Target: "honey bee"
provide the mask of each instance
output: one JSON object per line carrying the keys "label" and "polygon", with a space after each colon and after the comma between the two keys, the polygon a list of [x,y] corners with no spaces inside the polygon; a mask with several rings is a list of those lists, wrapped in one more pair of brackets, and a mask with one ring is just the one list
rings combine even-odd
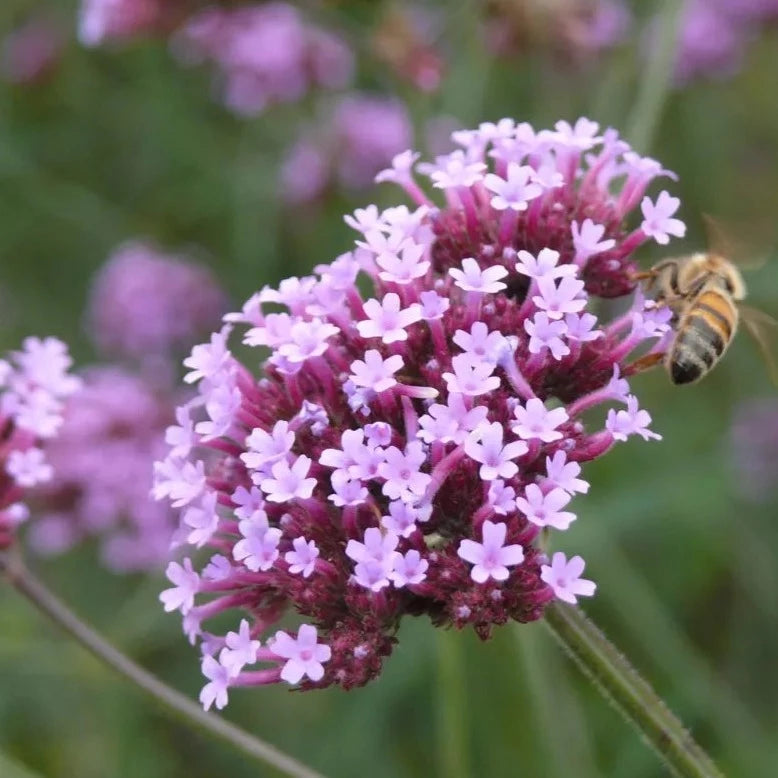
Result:
{"label": "honey bee", "polygon": [[705,376],[720,361],[733,339],[741,321],[758,344],[774,383],[778,384],[778,369],[772,344],[778,332],[778,322],[762,311],[743,305],[747,290],[741,273],[734,260],[714,251],[661,260],[647,272],[638,274],[637,278],[644,280],[646,291],[654,291],[657,304],[668,306],[673,314],[672,324],[674,335],[664,356],[653,356],[643,363],[645,367],[662,358],[672,383],[679,385],[696,382]]}

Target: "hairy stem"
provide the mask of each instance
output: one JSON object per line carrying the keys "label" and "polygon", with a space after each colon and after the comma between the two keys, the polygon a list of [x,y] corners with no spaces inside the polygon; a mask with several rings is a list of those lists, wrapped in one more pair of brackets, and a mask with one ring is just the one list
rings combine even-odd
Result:
{"label": "hairy stem", "polygon": [[636,729],[674,775],[684,778],[723,778],[723,774],[646,681],[637,672],[628,661],[589,618],[578,608],[555,602],[546,609],[544,621],[554,636],[584,673],[589,676],[598,688]]}
{"label": "hairy stem", "polygon": [[248,756],[271,766],[293,778],[323,778],[320,774],[270,745],[221,718],[205,711],[188,697],[167,685],[124,655],[78,617],[24,566],[20,558],[7,552],[0,552],[0,570],[11,585],[31,603],[101,661],[116,671],[157,701],[186,721],[229,743]]}

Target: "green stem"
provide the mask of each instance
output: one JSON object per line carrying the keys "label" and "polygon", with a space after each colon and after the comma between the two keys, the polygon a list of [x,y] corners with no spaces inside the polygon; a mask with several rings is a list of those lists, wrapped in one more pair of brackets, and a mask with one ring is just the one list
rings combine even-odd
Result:
{"label": "green stem", "polygon": [[470,775],[468,749],[468,734],[465,718],[468,707],[466,697],[463,659],[462,654],[462,634],[451,630],[441,631],[437,635],[438,655],[437,659],[438,675],[438,692],[437,711],[438,731],[437,735],[439,775],[449,778],[466,778]]}
{"label": "green stem", "polygon": [[674,775],[684,778],[723,778],[723,774],[649,685],[591,620],[578,608],[556,603],[546,608],[544,621],[554,636],[583,672],[590,677],[598,688],[639,732]]}
{"label": "green stem", "polygon": [[8,552],[0,552],[0,570],[13,587],[43,613],[101,661],[119,673],[151,697],[188,722],[231,744],[248,756],[274,767],[282,773],[293,778],[323,778],[320,774],[270,745],[221,718],[205,711],[185,695],[168,686],[119,651],[79,618],[41,582],[30,573],[18,556],[11,556]]}
{"label": "green stem", "polygon": [[634,148],[644,153],[649,151],[669,91],[675,60],[678,31],[685,3],[677,0],[665,0],[658,19],[655,47],[643,70],[643,77],[638,87],[638,94],[627,124],[626,138]]}

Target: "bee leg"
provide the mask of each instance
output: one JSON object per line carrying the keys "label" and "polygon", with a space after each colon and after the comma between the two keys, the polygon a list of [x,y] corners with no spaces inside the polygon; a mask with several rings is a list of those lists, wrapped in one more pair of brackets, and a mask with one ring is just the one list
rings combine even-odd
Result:
{"label": "bee leg", "polygon": [[646,371],[655,367],[663,361],[665,354],[661,352],[656,352],[654,353],[650,353],[640,357],[629,365],[630,374],[633,374]]}
{"label": "bee leg", "polygon": [[631,272],[626,275],[630,281],[650,281],[655,279],[657,274],[654,270],[647,270],[649,271]]}

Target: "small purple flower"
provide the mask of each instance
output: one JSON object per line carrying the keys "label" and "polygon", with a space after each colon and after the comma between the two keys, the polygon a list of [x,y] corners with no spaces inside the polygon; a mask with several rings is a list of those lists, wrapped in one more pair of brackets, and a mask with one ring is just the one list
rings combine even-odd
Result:
{"label": "small purple flower", "polygon": [[232,677],[228,668],[211,656],[207,655],[203,657],[201,668],[202,674],[210,681],[202,688],[199,699],[204,708],[207,712],[213,704],[221,711],[228,703],[228,691]]}
{"label": "small purple flower", "polygon": [[242,562],[248,570],[253,572],[269,570],[279,556],[278,546],[282,535],[280,528],[269,528],[267,516],[260,510],[250,518],[242,520],[239,524],[239,529],[242,539],[236,542],[233,548],[233,556],[235,561]]}
{"label": "small purple flower", "polygon": [[569,419],[565,408],[557,408],[549,411],[541,400],[537,398],[531,398],[527,402],[525,407],[517,405],[514,411],[515,421],[511,423],[511,429],[516,435],[525,440],[539,439],[546,443],[562,439],[563,433],[557,429]]}
{"label": "small purple flower", "polygon": [[576,518],[575,514],[560,510],[570,502],[571,496],[561,488],[555,488],[545,494],[535,483],[527,485],[525,492],[525,497],[516,497],[516,505],[529,521],[540,527],[551,527],[565,531]]}
{"label": "small purple flower", "polygon": [[225,638],[225,647],[219,655],[219,663],[228,670],[230,677],[237,677],[245,664],[254,664],[257,659],[257,653],[260,647],[260,641],[251,638],[249,622],[244,618],[240,624],[238,632],[228,632]]}
{"label": "small purple flower", "polygon": [[567,276],[559,279],[558,284],[550,274],[537,279],[539,295],[533,298],[533,301],[538,308],[546,312],[548,317],[555,320],[562,319],[566,314],[577,313],[583,310],[586,305],[586,298],[582,296],[584,285],[583,281]]}
{"label": "small purple flower", "polygon": [[8,456],[6,463],[6,471],[21,487],[29,488],[48,481],[53,477],[53,468],[46,462],[44,452],[37,448],[30,448],[25,450],[13,450]]}
{"label": "small purple flower", "polygon": [[421,305],[413,304],[402,310],[399,295],[390,293],[385,296],[381,302],[375,299],[366,301],[363,307],[368,320],[357,323],[359,334],[364,338],[381,338],[382,342],[387,344],[408,339],[407,327],[421,320],[422,316]]}
{"label": "small purple flower", "polygon": [[610,409],[606,421],[606,428],[612,435],[615,440],[626,441],[628,436],[636,434],[641,436],[645,440],[653,439],[662,440],[660,435],[649,430],[648,426],[651,422],[651,416],[647,411],[638,408],[637,398],[632,394],[626,397],[627,410],[620,410]]}
{"label": "small purple flower", "polygon": [[350,380],[357,386],[368,388],[379,394],[388,390],[397,384],[394,374],[404,366],[403,358],[397,354],[384,359],[378,350],[370,350],[365,353],[365,360],[355,360],[351,365],[351,371]]}
{"label": "small purple flower", "polygon": [[179,610],[185,615],[194,605],[194,596],[200,589],[200,576],[193,570],[190,558],[185,558],[182,565],[176,562],[170,562],[166,571],[166,576],[175,586],[160,593],[160,598],[166,612]]}
{"label": "small purple flower", "polygon": [[422,558],[420,552],[415,549],[411,549],[404,554],[396,553],[394,561],[394,566],[392,570],[389,574],[390,579],[396,588],[412,585],[416,585],[422,583],[425,579],[429,564],[427,560]]}
{"label": "small purple flower", "polygon": [[301,574],[303,578],[307,578],[311,576],[315,569],[316,561],[320,553],[315,541],[308,541],[303,537],[298,537],[293,540],[293,550],[286,552],[284,559],[290,565],[289,572],[293,574]]}
{"label": "small purple flower", "polygon": [[576,462],[567,462],[567,456],[563,450],[557,450],[552,457],[546,457],[546,482],[554,488],[560,488],[571,494],[578,493],[587,493],[589,489],[589,483],[577,477],[581,472],[581,466]]}
{"label": "small purple flower", "polygon": [[560,320],[551,320],[545,312],[540,311],[531,319],[526,319],[524,323],[525,330],[530,337],[528,348],[531,354],[539,354],[548,349],[555,360],[559,360],[570,353],[570,348],[562,338],[568,335],[567,316],[564,321]]}
{"label": "small purple flower", "polygon": [[589,580],[581,578],[585,565],[584,560],[579,556],[574,556],[568,561],[565,554],[561,552],[555,552],[552,558],[551,565],[543,565],[541,569],[541,579],[551,586],[557,599],[576,605],[578,596],[592,596],[595,592],[596,584]]}
{"label": "small purple flower", "polygon": [[509,568],[520,564],[525,560],[522,546],[517,544],[505,545],[507,527],[505,523],[493,523],[487,520],[482,526],[483,539],[481,543],[467,539],[461,541],[457,552],[459,557],[473,565],[470,575],[476,583],[484,583],[490,578],[499,582],[506,581],[510,574]]}
{"label": "small purple flower", "polygon": [[582,267],[593,256],[609,250],[614,247],[615,243],[613,239],[600,240],[605,233],[605,226],[596,224],[590,219],[586,219],[580,226],[573,220],[571,227],[573,243],[575,250],[575,263]]}
{"label": "small purple flower", "polygon": [[482,464],[478,472],[483,481],[492,481],[498,478],[507,479],[517,474],[519,468],[513,460],[526,454],[529,450],[527,444],[523,440],[516,441],[503,445],[504,427],[496,421],[490,424],[483,424],[470,433],[464,444],[464,451],[473,460]]}
{"label": "small purple flower", "polygon": [[385,450],[385,461],[379,465],[378,474],[385,479],[382,490],[385,495],[391,499],[400,499],[406,502],[411,502],[423,496],[430,481],[430,476],[420,470],[426,459],[422,442],[414,441],[408,444],[404,452],[393,446]]}
{"label": "small purple flower", "polygon": [[551,249],[542,249],[535,258],[530,252],[523,250],[518,252],[519,261],[515,265],[516,271],[532,278],[538,279],[546,277],[557,278],[576,274],[576,267],[571,264],[559,264],[560,253]]}
{"label": "small purple flower", "polygon": [[291,465],[285,459],[274,464],[271,469],[272,478],[266,478],[261,481],[260,486],[263,492],[267,493],[267,499],[272,502],[283,503],[295,499],[306,499],[310,497],[316,484],[316,478],[307,478],[312,461],[306,456],[299,456]]}
{"label": "small purple flower", "polygon": [[287,660],[281,670],[280,675],[281,679],[292,685],[297,684],[306,676],[313,682],[321,680],[324,674],[323,664],[329,660],[331,656],[330,646],[318,643],[317,630],[313,625],[304,624],[299,627],[297,637],[294,638],[284,631],[278,631],[268,646],[276,655]]}
{"label": "small purple flower", "polygon": [[453,373],[443,373],[443,377],[447,384],[448,393],[457,393],[472,397],[480,396],[496,389],[500,384],[500,379],[493,375],[495,365],[475,359],[470,354],[460,354],[452,358]]}
{"label": "small purple flower", "polygon": [[685,224],[680,220],[672,217],[680,205],[680,199],[673,197],[666,191],[662,191],[658,197],[656,203],[652,203],[649,197],[645,197],[640,205],[644,219],[640,228],[645,235],[653,239],[661,245],[665,245],[669,242],[670,236],[683,237],[686,231]]}
{"label": "small purple flower", "polygon": [[510,163],[507,168],[506,179],[494,174],[487,174],[484,178],[484,185],[493,195],[490,201],[491,206],[496,210],[501,211],[508,209],[516,211],[526,210],[530,201],[540,196],[543,192],[543,188],[534,181],[534,170],[529,166],[521,166],[515,163]]}
{"label": "small purple flower", "polygon": [[506,289],[506,284],[499,280],[508,275],[508,270],[502,266],[496,265],[485,270],[481,269],[474,258],[464,258],[461,268],[450,268],[449,273],[455,280],[456,285],[461,289],[468,292],[489,293],[493,294]]}

